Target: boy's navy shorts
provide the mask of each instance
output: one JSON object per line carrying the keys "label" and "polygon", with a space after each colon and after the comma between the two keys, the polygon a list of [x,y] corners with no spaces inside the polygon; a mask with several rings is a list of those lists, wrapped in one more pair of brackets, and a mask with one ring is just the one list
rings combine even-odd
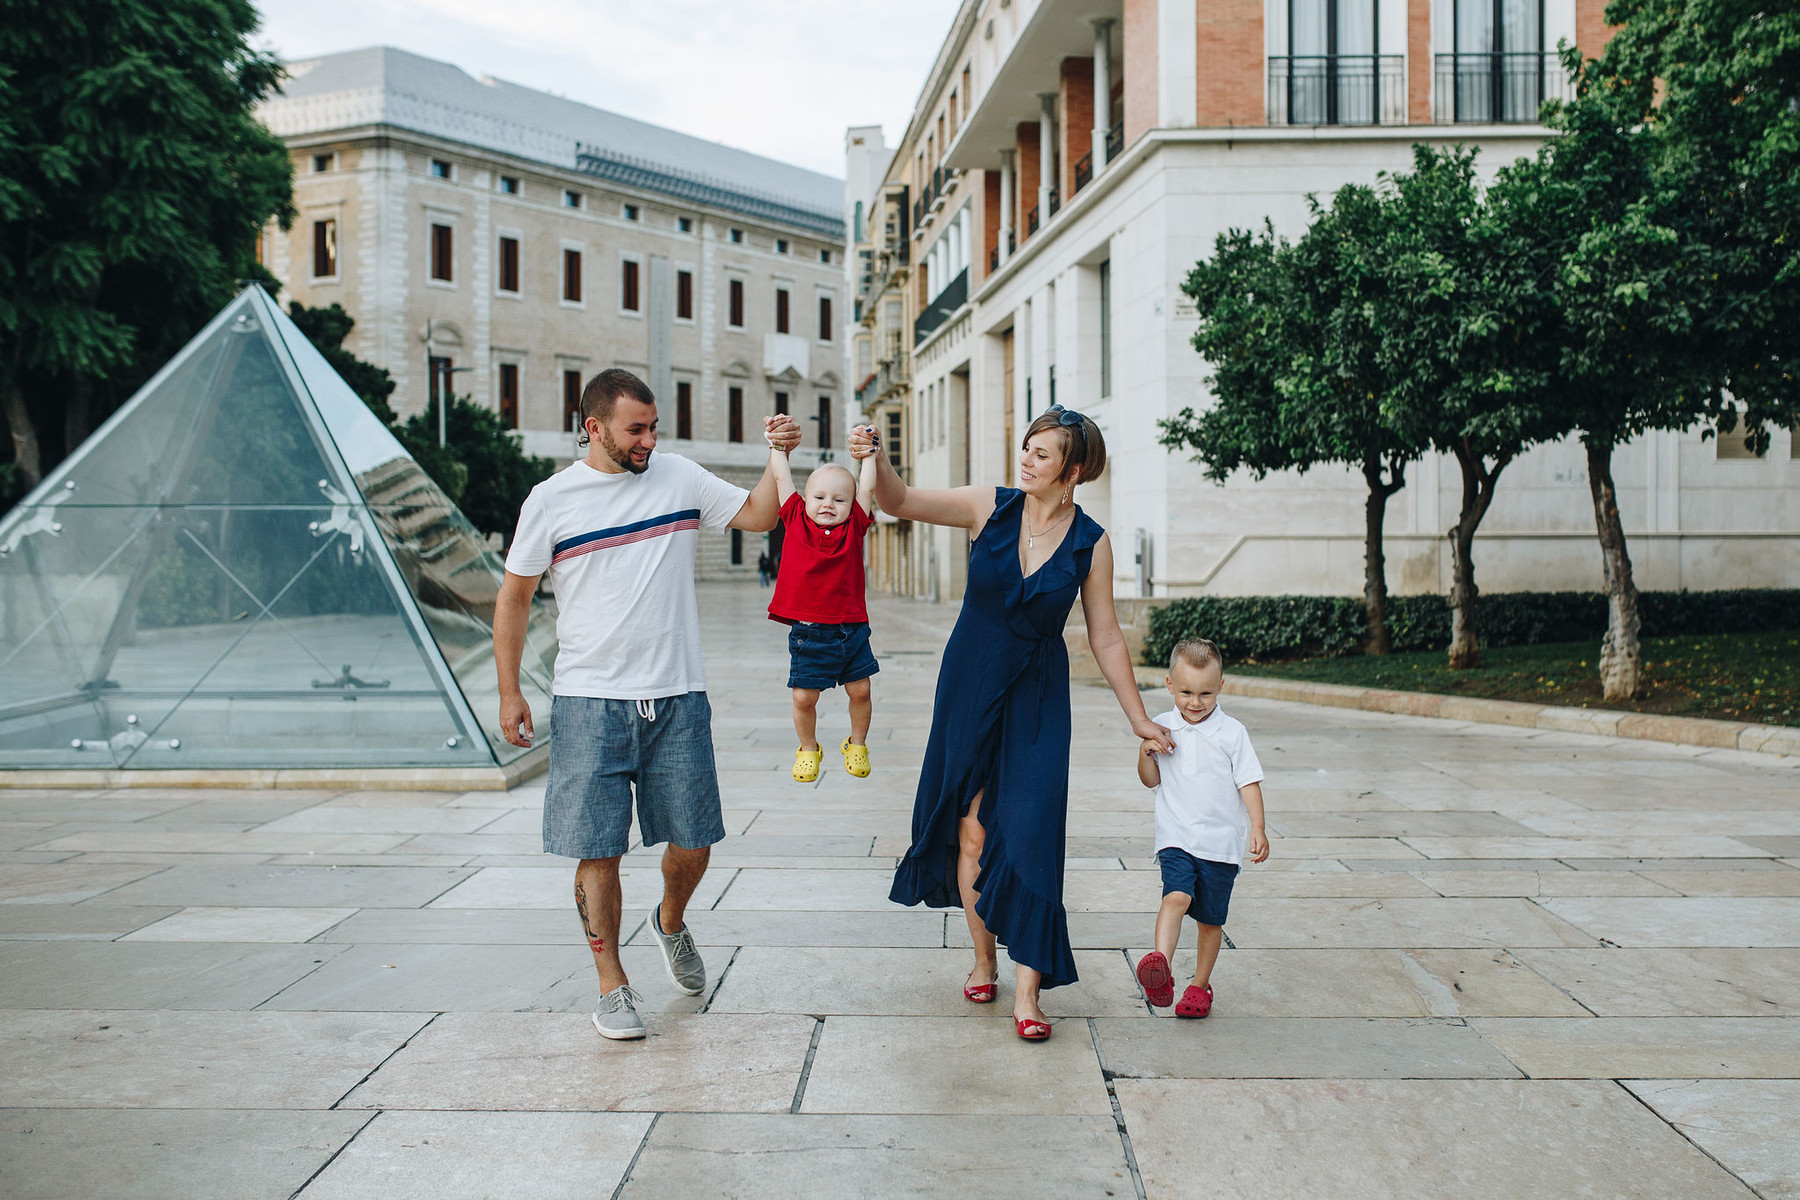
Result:
{"label": "boy's navy shorts", "polygon": [[1239,868],[1237,864],[1200,859],[1177,847],[1165,847],[1158,850],[1163,884],[1163,894],[1182,893],[1192,897],[1187,914],[1204,925],[1222,926],[1226,924],[1230,898]]}
{"label": "boy's navy shorts", "polygon": [[870,647],[871,626],[866,622],[838,624],[812,624],[795,622],[791,627],[789,636],[790,666],[789,688],[822,690],[871,677],[880,669]]}

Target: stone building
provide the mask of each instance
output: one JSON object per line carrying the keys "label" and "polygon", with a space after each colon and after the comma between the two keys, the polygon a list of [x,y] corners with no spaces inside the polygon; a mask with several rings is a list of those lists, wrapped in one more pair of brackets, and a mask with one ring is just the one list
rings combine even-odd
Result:
{"label": "stone building", "polygon": [[[921,486],[1011,482],[1018,436],[1033,416],[1056,401],[1088,413],[1105,429],[1112,463],[1077,499],[1113,533],[1118,596],[1361,592],[1363,480],[1345,469],[1208,483],[1199,467],[1156,443],[1157,419],[1206,403],[1205,365],[1190,345],[1197,318],[1179,285],[1223,230],[1273,225],[1290,238],[1305,230],[1307,197],[1409,168],[1414,143],[1477,146],[1484,175],[1541,145],[1538,104],[1566,87],[1554,53],[1564,39],[1593,56],[1605,43],[1604,0],[1537,0],[1523,4],[1437,0],[965,0],[952,23],[897,146],[864,126],[847,133],[846,278],[858,322],[844,350],[857,404],[890,431],[894,460]],[[1742,435],[1704,441],[1699,432],[1646,435],[1617,450],[1615,472],[1639,587],[1662,589],[1800,585],[1800,437],[1779,429],[1765,457],[1748,455]],[[1598,588],[1602,574],[1581,448],[1567,441],[1534,450],[1506,470],[1477,542],[1478,577],[1485,590]],[[1404,593],[1447,589],[1450,561],[1444,532],[1455,521],[1461,483],[1453,459],[1426,457],[1387,509],[1389,586]],[[912,595],[958,596],[967,540],[958,530],[887,528],[880,584]]]}
{"label": "stone building", "polygon": [[[284,91],[258,111],[294,154],[297,219],[290,230],[267,229],[261,252],[288,296],[309,305],[342,304],[358,322],[349,349],[392,372],[400,415],[420,413],[445,383],[490,405],[521,432],[526,450],[566,464],[576,456],[574,413],[584,381],[606,366],[623,366],[644,376],[658,396],[663,451],[683,454],[748,487],[764,467],[763,416],[791,411],[808,431],[795,465],[803,472],[843,445],[841,181],[388,47],[376,47],[291,63]],[[761,539],[722,531],[702,535],[701,575],[753,573]]]}

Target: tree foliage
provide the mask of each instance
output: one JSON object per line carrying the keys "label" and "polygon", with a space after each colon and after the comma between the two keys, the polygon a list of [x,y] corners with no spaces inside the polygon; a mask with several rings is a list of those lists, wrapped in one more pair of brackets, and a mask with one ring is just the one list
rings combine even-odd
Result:
{"label": "tree foliage", "polygon": [[269,218],[291,216],[291,163],[283,143],[254,119],[251,107],[278,85],[280,65],[248,44],[258,18],[250,0],[77,0],[15,0],[0,23],[0,394],[16,472],[33,484],[228,302],[241,278],[267,278],[254,259],[255,239]]}

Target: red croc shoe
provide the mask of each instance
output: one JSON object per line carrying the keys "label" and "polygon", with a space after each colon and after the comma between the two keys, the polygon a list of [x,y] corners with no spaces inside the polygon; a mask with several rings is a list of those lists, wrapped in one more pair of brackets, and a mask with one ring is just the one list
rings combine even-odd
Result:
{"label": "red croc shoe", "polygon": [[1034,1041],[1047,1040],[1051,1035],[1051,1027],[1048,1023],[1029,1018],[1022,1018],[1014,1017],[1018,1036],[1024,1040]]}
{"label": "red croc shoe", "polygon": [[1142,958],[1136,968],[1137,978],[1149,1003],[1157,1007],[1168,1007],[1173,1001],[1173,979],[1171,967],[1166,957],[1158,951],[1152,951]]}
{"label": "red croc shoe", "polygon": [[1213,1000],[1213,989],[1209,986],[1203,989],[1189,985],[1175,1009],[1175,1016],[1185,1018],[1206,1018],[1210,1012]]}

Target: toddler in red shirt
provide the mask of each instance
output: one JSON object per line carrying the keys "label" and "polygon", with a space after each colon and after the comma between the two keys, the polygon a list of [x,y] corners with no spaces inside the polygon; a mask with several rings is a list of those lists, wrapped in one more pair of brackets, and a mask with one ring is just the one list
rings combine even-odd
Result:
{"label": "toddler in red shirt", "polygon": [[816,737],[817,703],[821,692],[842,684],[849,701],[852,731],[840,747],[847,773],[862,778],[871,771],[866,741],[872,718],[871,677],[880,669],[869,647],[870,631],[865,601],[863,540],[872,524],[876,467],[872,453],[862,460],[860,479],[843,466],[827,463],[809,474],[804,493],[795,489],[787,454],[771,446],[771,461],[781,503],[780,517],[784,530],[780,561],[769,617],[788,625],[794,724],[800,742],[791,773],[796,782],[816,781],[823,754]]}

